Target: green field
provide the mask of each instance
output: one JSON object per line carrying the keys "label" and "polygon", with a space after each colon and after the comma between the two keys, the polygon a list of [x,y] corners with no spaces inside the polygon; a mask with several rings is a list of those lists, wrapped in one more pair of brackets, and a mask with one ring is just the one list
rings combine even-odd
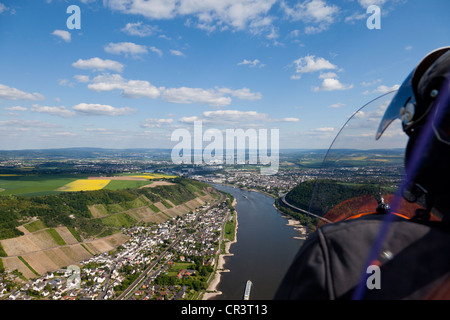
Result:
{"label": "green field", "polygon": [[2,196],[13,194],[27,196],[37,196],[60,193],[55,190],[63,186],[80,178],[80,176],[68,175],[18,175],[16,176],[0,176],[0,188],[4,190],[0,194]]}
{"label": "green field", "polygon": [[195,265],[193,263],[189,262],[175,262],[170,268],[167,275],[170,276],[177,276],[178,273],[183,269],[194,269],[195,267]]}
{"label": "green field", "polygon": [[137,222],[136,220],[129,215],[125,213],[117,213],[119,214],[114,214],[104,218],[102,218],[102,223],[107,226],[119,228],[123,227],[127,228],[132,226],[136,224]]}
{"label": "green field", "polygon": [[46,228],[45,224],[40,220],[38,220],[31,223],[23,225],[29,232],[33,232]]}
{"label": "green field", "polygon": [[66,245],[66,243],[55,229],[50,228],[45,231],[54,239],[57,244],[61,246]]}
{"label": "green field", "polygon": [[[40,196],[61,193],[58,189],[66,185],[79,179],[87,179],[88,175],[57,175],[59,174],[25,175],[16,174],[14,175],[0,175],[0,196],[6,196],[11,194],[25,196]],[[103,188],[109,190],[134,189],[151,184],[153,182],[149,180],[144,181],[134,180],[112,180]]]}

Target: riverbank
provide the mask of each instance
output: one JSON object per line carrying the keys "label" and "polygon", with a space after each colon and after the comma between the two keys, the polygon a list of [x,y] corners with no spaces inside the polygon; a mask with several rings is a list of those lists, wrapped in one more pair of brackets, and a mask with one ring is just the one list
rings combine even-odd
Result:
{"label": "riverbank", "polygon": [[[234,256],[230,252],[231,245],[237,242],[237,231],[238,225],[237,212],[235,209],[235,213],[236,224],[235,229],[234,240],[225,242],[224,253],[218,255],[218,260],[215,272],[214,277],[210,283],[206,291],[203,295],[202,300],[208,300],[214,298],[222,293],[216,289],[220,283],[221,277],[221,273],[226,272],[230,270],[224,269],[225,261],[224,257],[229,256]],[[232,203],[233,208],[235,208],[237,201],[235,198]]]}
{"label": "riverbank", "polygon": [[287,225],[293,227],[295,231],[299,232],[302,235],[297,237],[293,237],[294,239],[305,240],[306,238],[306,228],[297,220],[289,216],[283,215],[282,216],[282,217],[287,219],[288,221]]}
{"label": "riverbank", "polygon": [[288,220],[288,221],[287,225],[293,227],[295,231],[299,232],[301,236],[295,236],[292,238],[296,239],[301,240],[306,240],[306,227],[300,223],[300,221],[296,219],[291,216],[287,215],[277,208],[274,201],[273,206],[282,217]]}

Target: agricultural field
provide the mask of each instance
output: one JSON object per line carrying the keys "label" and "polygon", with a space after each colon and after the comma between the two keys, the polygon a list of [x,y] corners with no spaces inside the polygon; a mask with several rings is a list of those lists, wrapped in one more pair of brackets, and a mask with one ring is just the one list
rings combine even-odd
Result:
{"label": "agricultural field", "polygon": [[14,175],[0,175],[0,196],[13,194],[27,196],[38,196],[58,193],[57,189],[62,187],[69,183],[76,181],[79,177],[72,175],[50,175],[52,174],[44,175],[21,175],[18,174]]}
{"label": "agricultural field", "polygon": [[111,180],[105,180],[83,179],[78,179],[78,180],[71,182],[64,186],[58,189],[60,191],[72,192],[81,191],[90,191],[103,189],[110,181]]}
{"label": "agricultural field", "polygon": [[92,177],[85,175],[39,174],[0,174],[0,196],[12,195],[10,194],[25,196],[40,196],[54,194],[62,192],[90,191],[104,189],[111,190],[132,189],[149,186],[153,183],[160,182],[159,179],[170,179],[178,177],[174,175],[168,175],[156,173],[148,173],[138,174],[134,173],[108,177]]}

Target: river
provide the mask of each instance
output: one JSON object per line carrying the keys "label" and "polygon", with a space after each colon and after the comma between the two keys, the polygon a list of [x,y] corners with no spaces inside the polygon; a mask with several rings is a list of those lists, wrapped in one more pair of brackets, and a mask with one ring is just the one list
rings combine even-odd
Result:
{"label": "river", "polygon": [[237,242],[231,245],[230,253],[234,255],[225,258],[224,268],[230,271],[221,273],[221,279],[217,288],[222,294],[215,297],[214,300],[241,300],[247,280],[251,280],[253,284],[251,291],[250,300],[267,300],[272,299],[281,281],[304,240],[294,238],[302,235],[291,226],[287,226],[288,221],[273,205],[274,199],[260,192],[250,191],[223,185],[212,184],[215,188],[232,194],[237,201],[236,208],[238,219]]}

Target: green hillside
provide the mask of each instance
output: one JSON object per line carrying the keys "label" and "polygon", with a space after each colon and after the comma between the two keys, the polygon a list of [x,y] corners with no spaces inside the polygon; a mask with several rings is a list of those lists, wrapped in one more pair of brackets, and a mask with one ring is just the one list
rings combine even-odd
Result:
{"label": "green hillside", "polygon": [[[146,207],[153,212],[154,204],[158,202],[165,203],[167,199],[177,206],[205,194],[205,190],[209,185],[199,182],[183,178],[171,179],[172,185],[167,185],[150,188],[111,190],[105,189],[92,191],[70,192],[41,196],[29,197],[14,195],[0,196],[0,239],[4,239],[19,236],[23,234],[17,227],[25,223],[34,217],[40,219],[46,226],[51,228],[62,225],[72,228],[85,237],[103,236],[117,232],[121,226],[128,227],[137,221],[136,216],[127,213],[127,210]],[[94,217],[88,207],[94,206],[101,209],[101,216]],[[113,218],[112,214],[119,214]]]}

